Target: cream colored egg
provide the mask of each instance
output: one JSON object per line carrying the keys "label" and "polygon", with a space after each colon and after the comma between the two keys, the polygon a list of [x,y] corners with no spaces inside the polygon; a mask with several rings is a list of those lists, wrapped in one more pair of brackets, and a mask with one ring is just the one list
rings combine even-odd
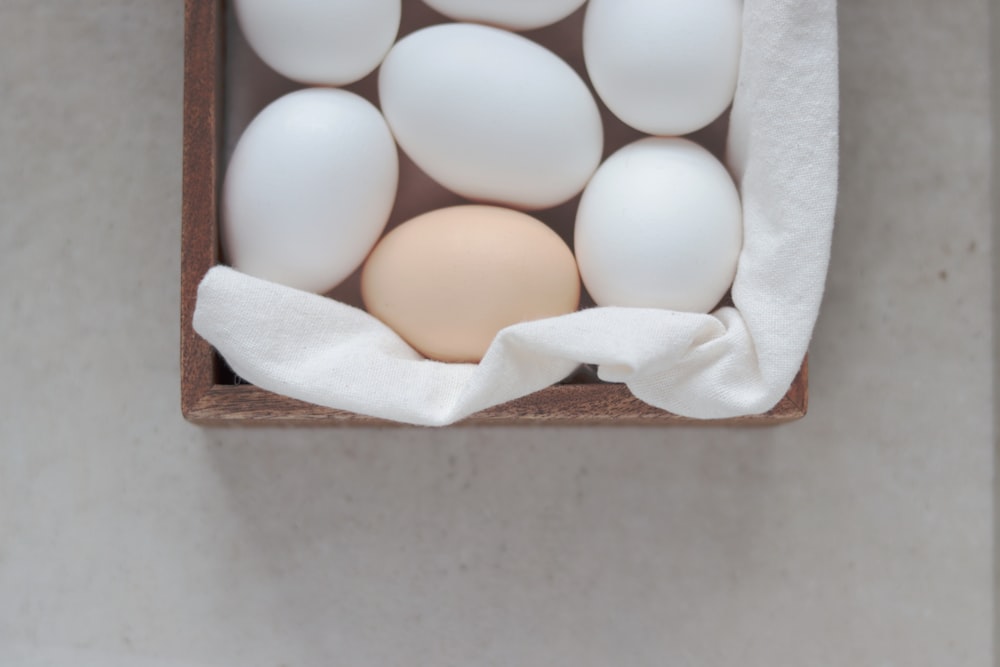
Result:
{"label": "cream colored egg", "polygon": [[362,273],[362,296],[366,309],[389,326],[419,352],[431,359],[452,362],[479,362],[497,333],[511,324],[572,313],[579,305],[580,281],[572,252],[557,234],[539,220],[519,212],[496,206],[456,206],[423,214],[394,229],[381,240],[367,260]]}

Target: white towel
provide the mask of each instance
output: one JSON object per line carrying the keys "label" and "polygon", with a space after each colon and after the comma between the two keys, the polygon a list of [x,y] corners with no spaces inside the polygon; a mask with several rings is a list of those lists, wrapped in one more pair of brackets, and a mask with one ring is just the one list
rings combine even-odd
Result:
{"label": "white towel", "polygon": [[193,328],[218,350],[238,375],[265,389],[316,404],[419,425],[447,425],[485,408],[526,395],[562,380],[580,363],[596,364],[602,380],[625,383],[636,397],[654,406],[692,418],[724,418],[766,412],[782,398],[798,370],[811,338],[824,288],[837,192],[838,110],[836,0],[745,0],[741,73],[731,115],[726,160],[741,190],[744,210],[744,245],[732,292],[734,305],[706,315],[649,309],[593,308],[561,317],[515,325],[500,332],[480,364],[447,364],[424,360],[386,326],[363,311],[332,300],[253,278],[223,266],[210,270],[199,287]]}

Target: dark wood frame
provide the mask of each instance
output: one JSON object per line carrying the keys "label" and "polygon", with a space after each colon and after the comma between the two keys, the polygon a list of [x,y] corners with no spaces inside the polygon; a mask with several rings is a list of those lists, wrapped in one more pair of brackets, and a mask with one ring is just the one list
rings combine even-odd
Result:
{"label": "dark wood frame", "polygon": [[[222,372],[213,348],[191,329],[197,288],[204,274],[219,261],[217,223],[223,114],[223,87],[225,52],[225,0],[185,0],[185,56],[181,297],[181,404],[184,417],[193,422],[206,425],[243,424],[272,425],[385,425],[391,422],[322,407],[271,393],[254,386],[219,383]],[[808,398],[807,362],[805,361],[784,398],[768,413],[718,421],[693,420],[660,410],[638,400],[621,384],[570,384],[558,385],[471,416],[462,424],[649,424],[773,424],[799,419],[806,414]]]}

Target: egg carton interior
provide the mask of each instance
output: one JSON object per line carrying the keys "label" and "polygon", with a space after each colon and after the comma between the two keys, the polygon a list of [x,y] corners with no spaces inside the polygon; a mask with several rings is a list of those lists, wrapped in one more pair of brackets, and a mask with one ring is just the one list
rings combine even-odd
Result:
{"label": "egg carton interior", "polygon": [[[236,20],[234,11],[226,14],[225,76],[223,161],[221,165],[223,171],[244,130],[263,108],[283,95],[303,88],[304,84],[287,79],[265,64],[249,45]],[[399,150],[400,176],[398,195],[385,232],[421,214],[450,206],[471,203],[466,199],[448,190],[427,175],[403,152]],[[570,65],[594,92],[585,69],[582,38],[585,7],[581,8],[568,17],[550,26],[520,33],[552,51]],[[628,126],[611,113],[595,93],[604,128],[603,160],[620,148],[647,135]],[[574,222],[581,195],[577,195],[560,205],[531,213],[558,233],[565,242],[572,247]],[[424,27],[449,21],[421,1],[403,1],[399,39]],[[728,110],[708,126],[687,136],[723,161],[729,116]],[[363,307],[360,288],[361,267],[326,295],[331,298],[359,308]],[[360,80],[343,88],[361,96],[378,106],[378,70]],[[601,383],[594,367],[584,365],[560,384]],[[244,384],[242,380],[216,355],[216,380],[221,384]],[[580,308],[592,307],[594,303],[584,285],[581,297]],[[728,293],[722,303],[730,304]]]}

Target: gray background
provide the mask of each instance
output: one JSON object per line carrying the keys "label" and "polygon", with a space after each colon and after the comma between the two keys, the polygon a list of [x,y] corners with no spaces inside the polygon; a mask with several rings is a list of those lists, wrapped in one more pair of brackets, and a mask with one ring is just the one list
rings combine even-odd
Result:
{"label": "gray background", "polygon": [[811,413],[803,422],[771,429],[201,430],[179,418],[177,361],[183,3],[178,0],[5,0],[0,29],[0,665],[214,666],[411,665],[989,665],[993,655],[993,503],[989,8],[986,0],[842,0],[842,192],[826,299],[812,348]]}

